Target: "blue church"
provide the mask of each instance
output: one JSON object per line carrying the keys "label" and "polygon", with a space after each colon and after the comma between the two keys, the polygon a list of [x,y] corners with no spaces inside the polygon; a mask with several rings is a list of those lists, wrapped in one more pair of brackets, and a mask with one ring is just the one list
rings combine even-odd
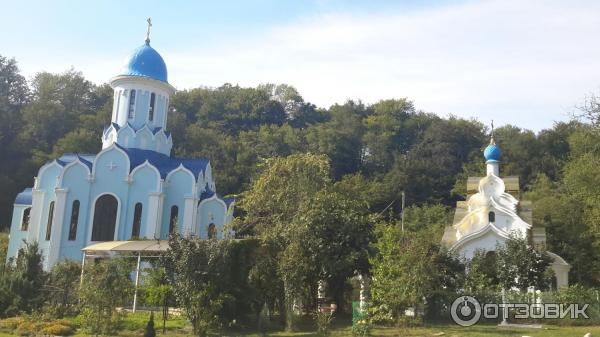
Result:
{"label": "blue church", "polygon": [[40,168],[31,188],[26,189],[17,195],[14,205],[7,257],[15,257],[24,242],[38,242],[43,255],[45,268],[49,269],[63,259],[81,260],[83,248],[95,243],[111,241],[166,239],[173,232],[205,238],[221,238],[224,234],[224,226],[232,221],[234,200],[222,198],[217,194],[210,162],[206,159],[185,159],[171,156],[172,136],[166,128],[169,108],[169,98],[176,91],[168,81],[166,64],[158,52],[150,46],[148,36],[144,44],[134,51],[121,73],[110,80],[110,85],[115,90],[111,124],[102,132],[102,150],[96,154],[65,154]]}

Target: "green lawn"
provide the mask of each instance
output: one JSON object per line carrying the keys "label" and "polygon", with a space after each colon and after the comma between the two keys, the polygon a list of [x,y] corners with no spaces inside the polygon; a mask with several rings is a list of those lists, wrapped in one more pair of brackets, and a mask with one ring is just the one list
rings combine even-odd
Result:
{"label": "green lawn", "polygon": [[[440,333],[445,333],[441,336],[456,337],[506,337],[510,336],[553,337],[571,337],[582,336],[590,331],[594,337],[600,335],[600,326],[582,327],[568,327],[546,326],[541,329],[513,329],[499,328],[495,325],[478,325],[471,327],[462,327],[455,325],[435,325],[430,327],[414,328],[400,329],[402,328],[374,328],[371,335],[375,337],[379,336],[383,337],[410,336],[440,336]],[[313,332],[296,332],[292,333],[276,332],[267,336],[292,337],[307,337],[318,336]],[[260,337],[260,334],[252,333],[228,332],[215,332],[212,336],[235,336]],[[350,327],[333,329],[330,337],[351,336]],[[188,334],[173,332],[169,332],[165,335],[157,332],[157,337],[181,337]],[[128,337],[133,335],[123,334]]]}
{"label": "green lawn", "polygon": [[[548,325],[544,325],[542,329],[531,329],[501,328],[493,324],[480,324],[470,327],[463,327],[453,324],[434,324],[428,326],[416,328],[393,328],[379,327],[372,330],[372,336],[390,337],[405,336],[441,336],[464,337],[507,337],[511,336],[552,337],[571,337],[582,336],[589,332],[596,336],[600,336],[600,326],[568,327],[563,327]],[[168,333],[163,335],[160,328],[163,324],[160,320],[160,315],[156,315],[156,321],[157,337],[182,337],[191,335],[191,327],[184,319],[171,316],[171,320],[167,321]],[[128,328],[119,335],[126,337],[141,336],[148,317],[146,314],[127,315],[125,326]],[[267,336],[292,337],[307,337],[318,336],[308,327],[302,331],[290,333],[282,332],[271,332]],[[261,335],[253,332],[225,331],[213,332],[212,336],[235,336],[260,337]],[[332,329],[331,337],[351,336],[351,328],[339,322],[340,325]]]}
{"label": "green lawn", "polygon": [[[553,337],[571,337],[582,336],[588,332],[595,336],[600,336],[600,326],[564,327],[545,325],[542,329],[508,328],[501,328],[493,324],[480,324],[470,327],[463,327],[453,324],[432,324],[424,327],[412,328],[395,328],[379,327],[373,329],[371,335],[385,337],[412,336],[482,337],[506,337],[510,336]],[[166,324],[167,334],[162,334],[162,318],[159,313],[155,318],[155,325],[158,337],[187,337],[192,335],[191,326],[184,318],[176,316],[170,316]],[[142,337],[149,313],[138,313],[136,314],[128,314],[125,319],[119,337]],[[304,324],[303,331],[289,333],[281,331],[271,332],[267,336],[292,337],[304,337],[317,336],[310,324]],[[337,321],[331,332],[331,337],[351,336],[351,329],[348,323]],[[228,331],[214,331],[210,336],[235,336],[260,337],[261,335],[254,332]],[[3,328],[0,332],[0,337],[16,337],[16,331]],[[78,331],[76,337],[87,337],[82,332]],[[68,320],[76,321],[75,317]]]}

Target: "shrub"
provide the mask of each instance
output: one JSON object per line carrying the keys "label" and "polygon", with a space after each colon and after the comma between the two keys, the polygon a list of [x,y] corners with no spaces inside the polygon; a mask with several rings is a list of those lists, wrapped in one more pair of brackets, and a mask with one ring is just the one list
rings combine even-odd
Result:
{"label": "shrub", "polygon": [[144,337],[156,337],[156,333],[154,325],[154,316],[153,312],[151,312],[150,317],[146,326],[144,334]]}
{"label": "shrub", "polygon": [[41,324],[32,322],[30,321],[23,321],[18,325],[16,329],[16,333],[20,336],[29,336],[34,335],[41,330]]}
{"label": "shrub", "polygon": [[41,329],[41,332],[46,335],[61,336],[66,336],[71,335],[74,333],[74,329],[70,326],[65,325],[56,323],[55,322],[51,322],[50,324]]}
{"label": "shrub", "polygon": [[329,332],[329,327],[333,318],[333,313],[331,312],[319,311],[315,314],[315,319],[317,326],[317,334],[320,336],[325,336],[329,335],[330,331]]}
{"label": "shrub", "polygon": [[18,327],[18,325],[24,322],[24,319],[21,317],[10,317],[12,318],[8,318],[1,320],[0,321],[0,329],[4,329],[13,331],[14,330]]}

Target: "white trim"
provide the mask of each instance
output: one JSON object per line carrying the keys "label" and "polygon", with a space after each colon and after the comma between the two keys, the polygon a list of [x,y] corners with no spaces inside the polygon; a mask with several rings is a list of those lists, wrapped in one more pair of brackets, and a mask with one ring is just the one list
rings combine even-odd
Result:
{"label": "white trim", "polygon": [[107,194],[112,196],[116,198],[118,203],[117,208],[117,213],[115,225],[113,241],[118,239],[118,235],[121,213],[121,201],[119,197],[115,193],[109,192],[104,192],[99,194],[95,197],[93,201],[90,205],[88,231],[87,239],[86,242],[87,242],[86,246],[94,242],[103,242],[101,241],[93,241],[91,240],[93,229],[95,208],[97,200],[102,196]]}
{"label": "white trim", "polygon": [[59,175],[58,180],[57,187],[63,187],[63,183],[64,175],[68,169],[78,164],[84,167],[86,170],[88,177],[91,173],[91,171],[89,167],[82,162],[78,156],[77,156],[76,160],[75,160],[64,166],[60,174]]}
{"label": "white trim", "polygon": [[[165,182],[166,180],[168,182],[171,176],[177,172],[181,170],[185,171],[186,172],[192,177],[192,180],[195,184],[196,182],[196,178],[193,173],[182,164],[180,164],[177,168],[169,172],[165,178]],[[192,194],[194,190],[193,186],[192,185]]]}
{"label": "white trim", "polygon": [[[55,166],[62,170],[64,167],[58,163],[56,159],[55,158],[52,162],[44,164],[38,171],[38,177],[42,177],[46,170],[52,166]],[[60,172],[59,175],[60,177]]]}
{"label": "white trim", "polygon": [[227,211],[228,208],[226,204],[222,199],[217,196],[216,191],[210,198],[204,199],[203,200],[199,202],[198,207],[199,208],[206,202],[208,202],[216,199],[218,201],[221,203],[225,210],[224,215],[226,215]]}
{"label": "white trim", "polygon": [[550,251],[546,250],[546,252],[553,260],[553,262],[559,265],[570,266],[570,264],[566,262],[563,258],[556,254]]}
{"label": "white trim", "polygon": [[161,184],[160,183],[161,179],[161,175],[159,170],[147,160],[146,159],[143,163],[135,167],[131,172],[128,177],[131,181],[134,181],[134,177],[137,172],[141,169],[145,167],[149,167],[153,169],[157,176],[156,187],[156,191],[154,192],[160,192],[161,188]]}
{"label": "white trim", "polygon": [[506,239],[510,239],[510,233],[498,229],[495,225],[490,223],[490,224],[477,231],[462,237],[455,243],[450,247],[449,251],[454,251],[459,249],[467,243],[486,234],[490,231],[492,231],[497,234],[502,238]]}
{"label": "white trim", "polygon": [[129,169],[131,165],[129,157],[126,152],[117,146],[117,143],[113,143],[108,147],[104,149],[101,150],[96,156],[93,163],[91,177],[95,177],[96,173],[96,169],[98,160],[102,157],[101,156],[110,151],[115,150],[116,150],[122,154],[123,154],[126,160],[127,164],[127,170],[126,174],[128,175],[129,173]]}
{"label": "white trim", "polygon": [[168,83],[147,77],[142,76],[120,75],[114,77],[110,80],[110,84],[112,88],[129,84],[139,84],[151,87],[152,88],[156,88],[162,91],[167,95],[173,95],[176,90],[173,86]]}
{"label": "white trim", "polygon": [[[141,149],[147,150],[152,148],[152,146],[155,142],[153,133],[149,130],[149,129],[146,124],[145,126],[137,131],[135,135],[135,142],[134,147]],[[144,139],[148,139],[145,143]]]}

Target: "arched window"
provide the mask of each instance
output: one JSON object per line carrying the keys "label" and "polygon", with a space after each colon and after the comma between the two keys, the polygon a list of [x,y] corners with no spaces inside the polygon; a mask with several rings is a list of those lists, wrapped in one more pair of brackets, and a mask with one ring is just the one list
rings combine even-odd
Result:
{"label": "arched window", "polygon": [[154,113],[156,96],[155,93],[151,93],[150,99],[149,114],[149,121],[153,121],[154,117]]}
{"label": "arched window", "polygon": [[27,231],[29,226],[30,218],[31,207],[27,207],[23,212],[23,215],[21,223],[21,231]]}
{"label": "arched window", "polygon": [[495,223],[495,213],[492,211],[491,210],[488,214],[488,219],[489,223]]}
{"label": "arched window", "polygon": [[49,207],[47,223],[45,239],[47,241],[49,241],[51,237],[51,232],[53,223],[54,207],[55,202],[53,201],[51,201]]}
{"label": "arched window", "polygon": [[105,194],[98,198],[95,204],[94,213],[92,233],[91,241],[109,241],[114,240],[114,235],[118,209],[118,201],[113,195]]}
{"label": "arched window", "polygon": [[216,227],[214,223],[210,223],[212,224],[209,224],[208,229],[207,236],[208,234],[208,239],[216,239],[217,234]]}
{"label": "arched window", "polygon": [[134,215],[132,227],[132,238],[139,238],[140,234],[142,211],[143,208],[142,203],[137,203],[135,204]]}
{"label": "arched window", "polygon": [[171,207],[170,217],[169,226],[169,233],[173,233],[176,231],[178,223],[178,206],[175,205]]}
{"label": "arched window", "polygon": [[80,204],[79,200],[74,200],[72,206],[72,211],[71,215],[69,233],[68,240],[72,241],[76,239],[76,236],[78,223]]}
{"label": "arched window", "polygon": [[134,110],[135,104],[136,92],[133,88],[130,92],[129,102],[128,109],[128,118],[131,119],[134,117]]}

